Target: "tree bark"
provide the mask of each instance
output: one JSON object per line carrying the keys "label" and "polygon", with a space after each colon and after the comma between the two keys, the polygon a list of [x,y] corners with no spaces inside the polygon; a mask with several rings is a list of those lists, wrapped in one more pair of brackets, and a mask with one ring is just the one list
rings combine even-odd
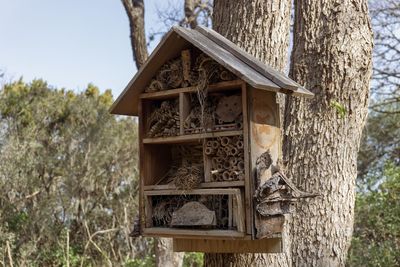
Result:
{"label": "tree bark", "polygon": [[[291,76],[316,94],[315,98],[311,100],[288,97],[285,115],[285,128],[284,157],[288,165],[289,175],[301,189],[313,192],[320,192],[323,196],[319,198],[308,200],[298,206],[298,211],[292,220],[291,235],[291,252],[278,256],[257,254],[253,255],[239,254],[206,254],[205,259],[206,266],[344,266],[352,232],[354,200],[354,183],[356,175],[356,160],[362,129],[366,119],[371,68],[372,34],[368,13],[367,0],[326,1],[304,1],[298,0],[295,7],[294,50],[292,56]],[[288,25],[290,3],[254,1],[240,1],[233,3],[215,0],[213,24],[216,30],[255,56],[274,67],[283,70],[286,60]],[[340,114],[334,105],[345,108],[345,113]]]}
{"label": "tree bark", "polygon": [[195,10],[197,2],[197,0],[185,0],[184,3],[184,9],[185,19],[190,27],[191,28],[193,29],[196,28],[197,24],[197,15],[195,14]]}
{"label": "tree bark", "polygon": [[[373,37],[368,13],[367,0],[318,0],[296,0],[295,7],[294,48],[291,58],[291,77],[316,94],[312,100],[289,97],[286,104],[285,121],[284,157],[288,164],[289,175],[302,190],[322,193],[322,197],[311,199],[298,206],[297,214],[293,216],[292,235],[292,266],[344,266],[352,233],[354,213],[355,185],[357,157],[363,126],[366,121],[371,71],[371,56],[373,44]],[[342,114],[333,106],[335,102],[347,110]]]}
{"label": "tree bark", "polygon": [[[246,51],[262,61],[279,70],[284,71],[287,63],[288,55],[290,23],[290,14],[291,0],[262,0],[252,1],[240,0],[236,1],[222,0],[214,0],[213,25],[214,29]],[[228,266],[232,267],[237,266],[271,266],[273,263],[276,266],[288,266],[288,258],[283,254],[227,254],[205,253],[205,266]]]}
{"label": "tree bark", "polygon": [[156,266],[159,267],[167,267],[171,266],[177,267],[182,266],[183,261],[184,253],[177,253],[173,252],[173,244],[172,239],[168,238],[159,238],[155,239],[155,244]]}
{"label": "tree bark", "polygon": [[126,12],[129,19],[130,27],[130,37],[133,54],[133,59],[136,65],[137,69],[138,69],[143,65],[146,60],[148,56],[145,33],[144,22],[144,5],[143,0],[121,0]]}

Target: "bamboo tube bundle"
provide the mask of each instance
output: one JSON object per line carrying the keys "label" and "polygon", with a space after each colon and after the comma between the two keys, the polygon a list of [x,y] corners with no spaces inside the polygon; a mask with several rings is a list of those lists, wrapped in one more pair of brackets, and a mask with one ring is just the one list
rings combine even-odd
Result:
{"label": "bamboo tube bundle", "polygon": [[225,181],[229,181],[230,179],[230,172],[228,171],[224,171],[222,174],[222,179]]}
{"label": "bamboo tube bundle", "polygon": [[238,161],[239,160],[235,157],[231,157],[230,159],[229,157],[230,168],[235,168]]}
{"label": "bamboo tube bundle", "polygon": [[214,150],[210,147],[206,147],[205,149],[205,153],[206,155],[210,155],[214,154]]}
{"label": "bamboo tube bundle", "polygon": [[230,138],[228,137],[222,137],[221,136],[220,141],[221,146],[228,146],[226,145],[230,144]]}
{"label": "bamboo tube bundle", "polygon": [[244,148],[244,144],[242,140],[237,140],[236,143],[236,147],[239,149],[243,149]]}
{"label": "bamboo tube bundle", "polygon": [[228,137],[226,136],[207,140],[205,143],[204,154],[211,159],[211,179],[214,181],[233,181],[237,180],[244,179],[244,147],[243,138],[240,136],[232,136]]}
{"label": "bamboo tube bundle", "polygon": [[220,145],[220,143],[218,141],[214,140],[213,142],[212,140],[212,145],[211,145],[213,149],[218,149]]}
{"label": "bamboo tube bundle", "polygon": [[237,164],[238,170],[240,171],[244,171],[245,167],[244,161],[242,160],[240,160]]}

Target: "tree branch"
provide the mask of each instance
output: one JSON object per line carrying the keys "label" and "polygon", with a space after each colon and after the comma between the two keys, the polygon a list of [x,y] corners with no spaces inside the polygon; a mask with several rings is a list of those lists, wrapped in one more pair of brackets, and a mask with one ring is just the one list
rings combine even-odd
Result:
{"label": "tree branch", "polygon": [[130,37],[133,54],[133,58],[135,62],[138,70],[143,64],[146,60],[148,56],[145,33],[144,22],[144,5],[143,0],[121,0],[126,12],[129,19],[130,25]]}

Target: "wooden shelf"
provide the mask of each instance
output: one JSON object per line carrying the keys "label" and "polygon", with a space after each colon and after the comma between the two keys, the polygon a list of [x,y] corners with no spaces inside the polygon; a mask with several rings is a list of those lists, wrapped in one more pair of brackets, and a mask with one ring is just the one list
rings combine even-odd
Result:
{"label": "wooden shelf", "polygon": [[[140,97],[142,99],[165,99],[169,98],[178,97],[180,93],[196,93],[197,91],[197,87],[195,86],[191,86],[193,87],[189,87],[165,90],[155,92],[145,93],[141,94]],[[215,92],[225,90],[240,89],[243,82],[242,80],[233,80],[231,81],[227,81],[214,84],[208,86],[208,92]]]}
{"label": "wooden shelf", "polygon": [[[201,184],[197,187],[199,188],[215,188],[234,187],[242,187],[246,184],[245,183],[244,181],[231,181],[227,182],[215,182],[199,183]],[[173,190],[177,189],[175,185],[172,183],[168,184],[158,185],[151,185],[143,186],[144,191],[151,190]]]}
{"label": "wooden shelf", "polygon": [[208,238],[233,239],[237,238],[242,239],[246,237],[245,233],[233,230],[216,230],[212,229],[208,230],[198,230],[190,229],[170,228],[153,227],[149,228],[144,228],[143,231],[144,236],[159,236],[179,238],[179,237],[184,238],[199,238],[204,239],[206,235]]}
{"label": "wooden shelf", "polygon": [[243,134],[243,130],[237,130],[235,131],[228,131],[212,132],[208,132],[196,134],[187,135],[183,135],[167,137],[148,138],[144,138],[143,141],[144,144],[165,144],[184,143],[200,141],[203,139],[227,136],[232,136],[241,135]]}
{"label": "wooden shelf", "polygon": [[223,189],[203,189],[183,190],[172,190],[148,191],[144,191],[144,196],[149,196],[170,195],[240,195],[240,189],[236,188],[227,188]]}

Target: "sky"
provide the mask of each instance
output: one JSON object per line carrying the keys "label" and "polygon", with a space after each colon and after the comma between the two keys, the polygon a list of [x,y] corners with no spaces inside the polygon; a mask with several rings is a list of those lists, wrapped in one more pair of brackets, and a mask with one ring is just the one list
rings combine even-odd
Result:
{"label": "sky", "polygon": [[[26,82],[36,78],[41,78],[47,81],[52,87],[71,89],[78,92],[84,90],[89,83],[93,83],[103,91],[111,88],[115,99],[119,95],[137,70],[133,60],[129,36],[129,22],[127,16],[120,0],[0,0],[0,70],[5,73],[7,81],[19,79],[21,75]],[[159,0],[145,0],[145,17],[146,33],[155,32],[165,30],[165,26],[158,17],[158,11],[168,6],[171,1]],[[160,38],[156,38],[156,40],[150,43],[149,49],[152,50],[157,44]]]}

